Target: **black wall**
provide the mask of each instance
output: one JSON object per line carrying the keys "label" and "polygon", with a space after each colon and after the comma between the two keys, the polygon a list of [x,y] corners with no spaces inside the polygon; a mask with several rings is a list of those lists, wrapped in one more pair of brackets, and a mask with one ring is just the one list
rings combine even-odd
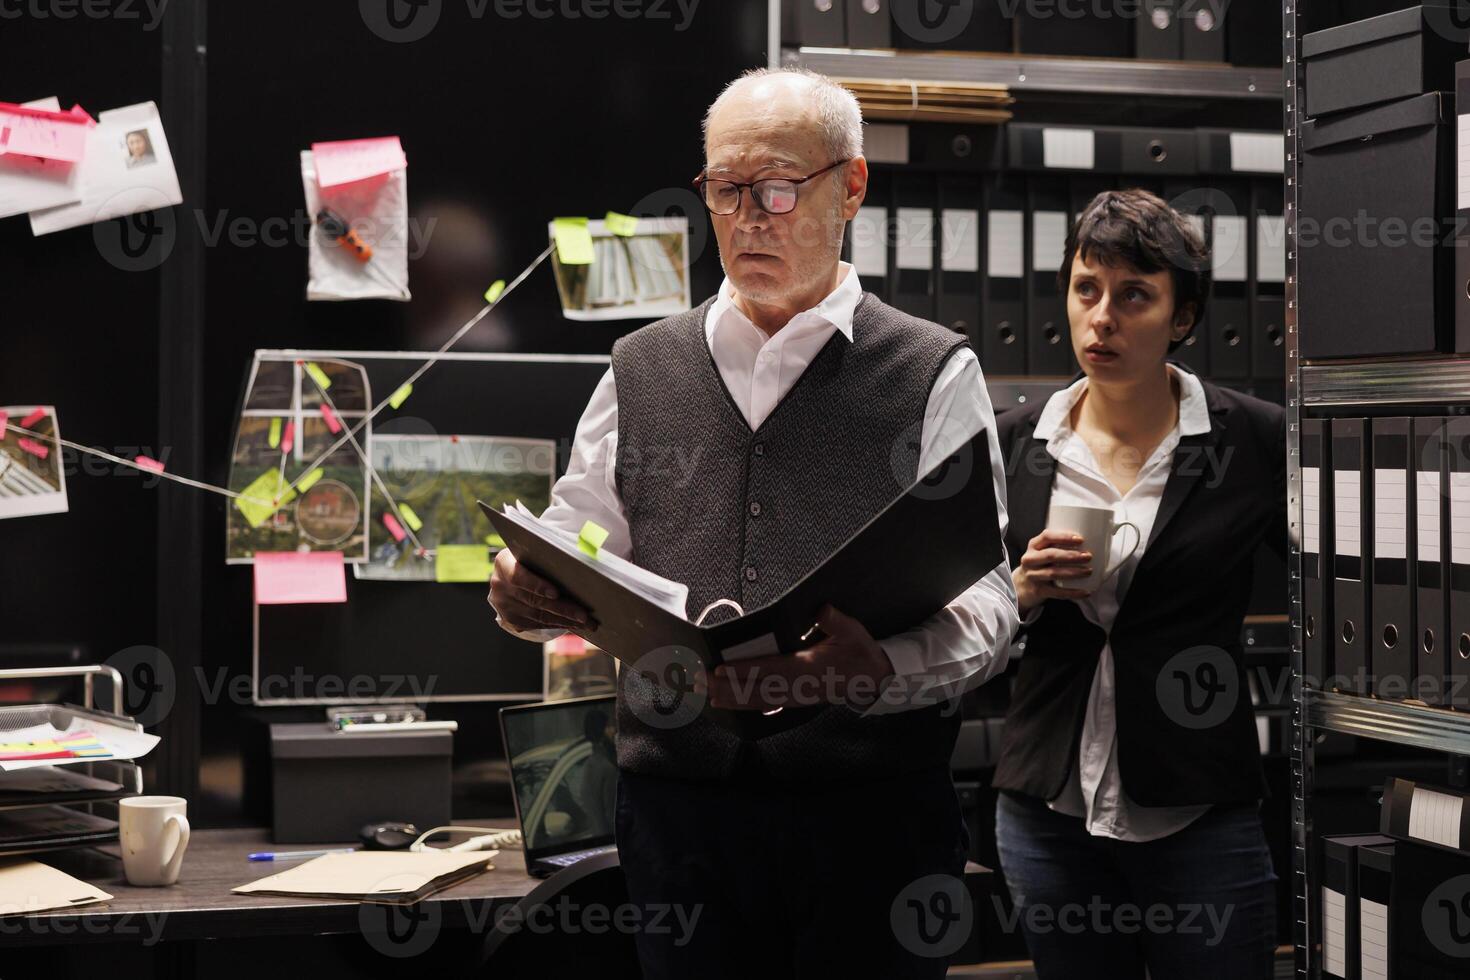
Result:
{"label": "black wall", "polygon": [[[129,456],[148,446],[176,472],[223,484],[244,371],[255,348],[434,349],[483,304],[480,295],[493,279],[512,277],[544,248],[551,216],[692,206],[688,185],[702,164],[699,118],[720,87],[744,69],[766,63],[764,0],[702,0],[687,20],[676,2],[621,4],[644,14],[635,18],[503,17],[495,0],[427,0],[401,34],[384,25],[386,4],[407,17],[404,0],[256,0],[250,3],[169,0],[158,23],[141,0],[118,1],[99,16],[55,17],[59,4],[0,20],[0,100],[21,101],[53,94],[95,112],[148,99],[158,101],[185,193],[185,203],[129,230],[154,233],[151,250],[124,270],[114,259],[121,222],[33,239],[24,217],[0,220],[0,403],[54,402],[64,437]],[[154,677],[174,675],[168,691],[134,703],[165,737],[147,774],[154,788],[191,795],[203,824],[255,822],[263,818],[264,793],[244,790],[262,768],[264,722],[318,717],[320,709],[267,711],[204,696],[222,668],[232,677],[250,675],[250,569],[223,564],[225,499],[128,474],[89,475],[77,467],[69,475],[70,514],[0,522],[0,645],[46,640],[84,643],[96,661],[141,644],[163,651],[149,662]],[[409,163],[412,302],[306,303],[306,252],[298,152],[318,140],[401,135]],[[547,266],[463,341],[460,349],[602,353],[640,321],[584,325],[562,320]],[[714,291],[721,272],[703,213],[692,213],[695,301]],[[498,753],[491,705],[461,707],[460,747],[469,755]],[[482,401],[487,433],[496,431],[494,392],[465,391],[464,398]]]}

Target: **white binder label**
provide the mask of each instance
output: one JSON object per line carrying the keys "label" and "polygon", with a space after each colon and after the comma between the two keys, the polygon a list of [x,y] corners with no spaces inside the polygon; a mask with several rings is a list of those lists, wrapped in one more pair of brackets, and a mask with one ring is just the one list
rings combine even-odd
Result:
{"label": "white binder label", "polygon": [[1239,172],[1284,173],[1284,135],[1279,133],[1257,133],[1233,132],[1229,134],[1231,170]]}
{"label": "white binder label", "polygon": [[979,213],[973,210],[961,209],[943,209],[941,219],[941,269],[945,271],[968,272],[979,272]]}
{"label": "white binder label", "polygon": [[880,207],[861,207],[851,223],[852,249],[852,263],[859,276],[875,276],[882,277],[887,275],[887,209]]}
{"label": "white binder label", "polygon": [[1361,557],[1361,474],[1355,470],[1334,470],[1334,524],[1336,554]]}
{"label": "white binder label", "polygon": [[1454,848],[1461,847],[1460,837],[1462,797],[1415,787],[1410,803],[1409,830],[1410,837]]}
{"label": "white binder label", "polygon": [[1362,980],[1385,980],[1389,977],[1388,966],[1388,906],[1366,899],[1360,899],[1360,964]]}
{"label": "white binder label", "polygon": [[1450,473],[1450,527],[1451,563],[1470,566],[1470,473]]}
{"label": "white binder label", "polygon": [[1284,217],[1279,215],[1258,215],[1257,222],[1256,273],[1258,282],[1281,283],[1285,281],[1286,262],[1285,231]]}
{"label": "white binder label", "polygon": [[1308,554],[1321,554],[1320,533],[1321,509],[1320,472],[1319,467],[1302,467],[1303,523],[1302,550]]}
{"label": "white binder label", "polygon": [[1021,278],[1024,273],[1023,239],[1024,235],[1024,214],[1018,210],[993,210],[987,214],[987,275],[992,277]]}
{"label": "white binder label", "polygon": [[1441,561],[1440,536],[1441,532],[1440,511],[1441,497],[1440,474],[1435,472],[1417,472],[1417,560],[1436,564]]}
{"label": "white binder label", "polygon": [[1324,973],[1341,978],[1346,978],[1345,899],[1343,894],[1324,886],[1322,890]]}
{"label": "white binder label", "polygon": [[1067,216],[1065,212],[1045,211],[1037,211],[1032,214],[1032,267],[1034,271],[1041,272],[1059,270],[1065,257],[1065,244],[1067,232]]}
{"label": "white binder label", "polygon": [[933,266],[934,229],[934,214],[930,208],[904,208],[896,208],[896,237],[895,264],[898,269],[919,270],[930,270]]}
{"label": "white binder label", "polygon": [[1407,493],[1406,489],[1407,471],[1402,469],[1374,469],[1374,558],[1407,560]]}
{"label": "white binder label", "polygon": [[1047,127],[1042,130],[1043,152],[1043,165],[1048,168],[1093,169],[1095,165],[1095,143],[1094,132],[1089,129],[1057,128]]}
{"label": "white binder label", "polygon": [[1470,115],[1462,114],[1458,116],[1457,135],[1458,170],[1457,207],[1461,210],[1470,209]]}
{"label": "white binder label", "polygon": [[1216,215],[1213,220],[1212,269],[1215,280],[1225,282],[1246,282],[1248,277],[1247,252],[1247,224],[1245,216],[1233,215]]}

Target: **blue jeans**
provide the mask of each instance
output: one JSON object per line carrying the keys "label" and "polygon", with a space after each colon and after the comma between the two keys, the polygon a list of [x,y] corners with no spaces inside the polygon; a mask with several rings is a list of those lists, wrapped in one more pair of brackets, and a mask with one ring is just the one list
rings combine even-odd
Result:
{"label": "blue jeans", "polygon": [[1106,977],[1112,980],[1143,979],[1146,967],[1151,980],[1249,980],[1271,977],[1275,938],[1275,876],[1256,805],[1216,805],[1183,830],[1152,842],[1127,842],[1088,834],[1082,819],[1053,812],[1042,800],[1002,791],[997,804],[997,842],[1001,866],[1015,905],[1015,915],[1041,980]]}

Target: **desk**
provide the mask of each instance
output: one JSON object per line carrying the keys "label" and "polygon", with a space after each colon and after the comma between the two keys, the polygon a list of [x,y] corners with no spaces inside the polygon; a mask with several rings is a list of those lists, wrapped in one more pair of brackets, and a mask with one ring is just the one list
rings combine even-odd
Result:
{"label": "desk", "polygon": [[[388,907],[331,899],[233,894],[230,889],[298,864],[247,861],[248,852],[284,849],[270,843],[268,829],[194,830],[178,883],[168,887],[136,887],[126,884],[120,858],[93,850],[55,852],[34,857],[93,884],[114,896],[112,901],[78,908],[0,919],[0,944],[6,947],[123,942],[132,944],[231,938],[381,932],[393,928],[396,944],[419,923],[445,930],[465,929],[483,936],[500,907],[527,895],[540,881],[527,874],[521,850],[502,850],[494,859],[494,869],[431,896],[407,913]],[[300,845],[304,851],[332,845]],[[115,844],[101,849],[116,854]]]}

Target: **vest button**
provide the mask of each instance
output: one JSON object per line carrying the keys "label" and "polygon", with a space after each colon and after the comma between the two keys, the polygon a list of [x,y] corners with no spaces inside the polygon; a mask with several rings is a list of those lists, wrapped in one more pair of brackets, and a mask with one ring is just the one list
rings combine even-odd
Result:
{"label": "vest button", "polygon": [[754,456],[763,457],[765,453],[764,444],[762,443],[755,443],[753,449]]}
{"label": "vest button", "polygon": [[759,502],[753,501],[749,505],[748,509],[751,516],[759,516],[761,512],[761,506]]}
{"label": "vest button", "polygon": [[757,577],[757,569],[753,566],[746,566],[744,570],[744,575],[747,581],[752,582],[756,581]]}

